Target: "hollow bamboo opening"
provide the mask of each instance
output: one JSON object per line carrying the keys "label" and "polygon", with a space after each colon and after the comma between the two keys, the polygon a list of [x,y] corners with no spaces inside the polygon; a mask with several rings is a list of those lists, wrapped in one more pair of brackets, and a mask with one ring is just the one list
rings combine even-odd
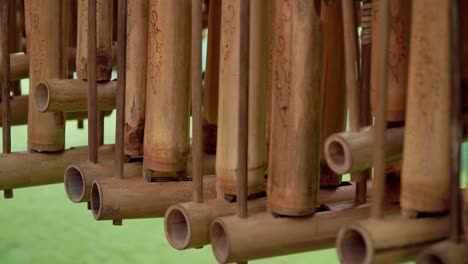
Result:
{"label": "hollow bamboo opening", "polygon": [[346,171],[351,167],[351,159],[350,155],[349,150],[346,146],[346,143],[341,141],[338,139],[334,139],[329,142],[328,145],[329,162],[332,162],[334,167],[338,170],[345,172]]}
{"label": "hollow bamboo opening", "polygon": [[212,225],[211,230],[211,242],[213,246],[213,252],[215,256],[219,263],[226,263],[229,255],[229,247],[230,249],[228,235],[226,228],[221,221],[219,221],[215,220]]}
{"label": "hollow bamboo opening", "polygon": [[166,237],[168,241],[174,248],[178,249],[182,249],[187,248],[191,238],[192,234],[190,226],[188,217],[185,211],[181,208],[171,207],[166,214],[165,221]]}
{"label": "hollow bamboo opening", "polygon": [[367,256],[373,252],[370,248],[370,244],[366,237],[362,232],[362,231],[355,228],[350,228],[343,231],[339,236],[337,243],[338,243],[337,247],[341,249],[338,252],[344,262],[342,263],[353,264],[369,263],[370,256]]}
{"label": "hollow bamboo opening", "polygon": [[46,83],[41,81],[36,87],[35,90],[35,101],[36,107],[38,111],[43,112],[48,108],[50,101],[50,92],[49,88]]}
{"label": "hollow bamboo opening", "polygon": [[66,170],[64,180],[66,193],[70,200],[74,202],[80,202],[83,198],[85,190],[85,186],[83,172],[76,166],[71,166]]}
{"label": "hollow bamboo opening", "polygon": [[102,192],[97,183],[93,183],[91,191],[91,197],[90,199],[92,212],[95,218],[98,219],[101,215],[102,210],[101,209],[102,199],[101,192]]}

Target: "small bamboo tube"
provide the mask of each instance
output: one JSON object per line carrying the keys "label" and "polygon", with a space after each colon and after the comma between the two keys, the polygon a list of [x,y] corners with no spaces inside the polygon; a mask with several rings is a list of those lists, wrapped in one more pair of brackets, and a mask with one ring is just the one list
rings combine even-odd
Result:
{"label": "small bamboo tube", "polygon": [[[97,73],[96,72],[97,81],[106,81],[110,80],[113,63],[112,54],[112,45],[113,5],[114,0],[97,0],[96,7],[97,5],[96,22],[97,37],[96,41],[97,51],[96,65]],[[85,80],[89,79],[87,70],[88,66],[88,0],[78,0],[78,24],[77,47],[76,68],[78,79]]]}
{"label": "small bamboo tube", "polygon": [[128,6],[127,13],[127,47],[126,70],[126,91],[125,104],[126,102],[124,137],[124,154],[131,156],[143,156],[143,141],[145,118],[147,74],[148,30],[148,14],[149,0],[131,0],[127,2]]}
{"label": "small bamboo tube", "polygon": [[[95,164],[87,162],[70,165],[65,171],[65,175],[64,180],[66,192],[71,201],[77,203],[89,201],[91,187],[94,179],[101,178],[109,178],[114,176],[114,161],[106,161],[104,162]],[[142,163],[124,163],[124,170],[123,174],[125,178],[128,178],[142,175]],[[203,175],[213,175],[215,170],[215,155],[205,155],[203,158]],[[188,176],[192,175],[191,168],[191,160],[189,156],[188,168],[187,172]]]}
{"label": "small bamboo tube", "polygon": [[[239,116],[240,112],[239,103],[240,94],[239,89],[240,62],[239,57],[241,53],[240,48],[240,0],[233,1],[222,1],[221,42],[221,49],[219,98],[217,144],[217,160],[216,167],[218,195],[222,196],[225,194],[236,195],[237,175],[239,169],[239,140],[237,136],[239,132]],[[248,110],[248,139],[247,190],[248,194],[258,193],[265,189],[264,180],[265,141],[266,99],[267,58],[265,54],[267,50],[263,37],[265,37],[262,20],[266,18],[261,7],[265,1],[252,1],[250,30],[251,34],[250,43],[249,81]]]}
{"label": "small bamboo tube", "polygon": [[[72,79],[47,79],[39,82],[35,89],[35,106],[38,111],[43,112],[78,112],[87,110],[87,82],[85,81]],[[115,109],[117,83],[114,80],[109,82],[101,82],[98,84],[97,95],[97,105],[99,110],[111,110]]]}
{"label": "small bamboo tube", "polygon": [[447,237],[449,233],[449,221],[448,217],[430,217],[410,219],[402,217],[397,217],[384,220],[376,220],[372,219],[352,224],[341,229],[338,234],[337,243],[337,250],[341,263],[346,264],[350,264],[359,263],[363,264],[378,263],[399,263],[413,259],[421,251],[426,247]]}
{"label": "small bamboo tube", "polygon": [[168,172],[183,173],[186,169],[187,157],[189,150],[188,126],[189,120],[190,55],[190,19],[191,1],[179,0],[166,0],[160,1],[150,0],[150,18],[149,31],[148,54],[147,96],[144,138],[144,150],[145,158],[143,164],[146,173],[153,171],[158,172]]}
{"label": "small bamboo tube", "polygon": [[446,241],[441,242],[434,245],[425,250],[417,257],[416,262],[418,264],[461,264],[465,263],[468,258],[468,253],[467,249],[468,245],[464,243],[456,243],[447,239]]}
{"label": "small bamboo tube", "polygon": [[[404,0],[398,0],[394,1],[390,1],[390,39],[388,57],[388,93],[387,118],[388,122],[399,122],[404,121],[405,117],[407,83],[408,71],[409,49],[409,33],[411,2]],[[376,89],[379,87],[371,86],[371,97],[372,109],[374,114],[379,103],[376,97]],[[373,27],[377,28],[380,21],[376,20],[374,23]]]}
{"label": "small bamboo tube", "polygon": [[[80,147],[53,153],[14,153],[6,155],[2,155],[0,159],[0,165],[2,168],[0,175],[0,189],[12,189],[30,187],[58,183],[63,181],[63,172],[70,164],[74,162],[87,160],[87,147]],[[104,158],[109,159],[113,157],[114,150],[112,146],[104,146],[99,149],[100,155]]]}
{"label": "small bamboo tube", "polygon": [[[254,214],[247,219],[242,219],[235,216],[220,217],[214,220],[211,226],[211,232],[210,236],[214,255],[220,263],[235,262],[243,259],[252,260],[256,259],[330,248],[334,246],[335,240],[339,229],[347,223],[365,219],[369,216],[369,207],[365,205],[358,207],[352,207],[352,203],[349,202],[344,204],[330,205],[332,212],[323,212],[307,217],[275,217],[267,212]],[[390,214],[396,214],[398,210],[397,206],[389,205],[386,212]]]}
{"label": "small bamboo tube", "polygon": [[[203,204],[198,204],[191,202],[172,205],[166,212],[165,221],[166,238],[173,247],[177,249],[199,248],[210,243],[209,233],[211,224],[215,218],[232,215],[236,214],[236,204],[227,202],[223,199],[206,200]],[[333,188],[320,189],[318,197],[318,204],[325,204],[346,201],[350,201],[354,199],[355,185],[351,186],[344,186]],[[249,214],[260,212],[266,210],[266,199],[262,198],[248,201],[248,210]],[[371,189],[371,185],[369,185],[368,189]]]}
{"label": "small bamboo tube", "polygon": [[449,178],[447,174],[450,170],[450,105],[451,101],[450,92],[450,76],[451,72],[450,57],[450,23],[449,1],[425,0],[413,0],[412,7],[411,40],[410,55],[406,128],[403,159],[401,204],[403,211],[430,212],[441,212],[449,209]]}
{"label": "small bamboo tube", "polygon": [[59,151],[64,149],[65,145],[65,125],[63,113],[41,113],[35,109],[35,88],[39,81],[49,78],[67,78],[67,68],[68,36],[67,32],[68,28],[68,23],[69,1],[53,0],[40,1],[38,0],[31,0],[30,15],[35,21],[30,20],[31,26],[30,41],[36,45],[31,45],[30,56],[30,77],[28,119],[28,147],[30,150],[43,151]]}
{"label": "small bamboo tube", "polygon": [[342,181],[342,175],[332,172],[326,163],[323,146],[324,148],[326,140],[330,135],[346,130],[346,86],[344,68],[343,24],[342,20],[341,1],[337,1],[330,5],[324,4],[321,8],[321,18],[323,30],[324,45],[323,54],[323,63],[322,80],[324,97],[322,119],[322,144],[320,165],[321,169],[320,182],[320,186],[338,186]]}
{"label": "small bamboo tube", "polygon": [[208,42],[206,64],[206,70],[204,86],[203,107],[203,137],[204,151],[209,154],[216,153],[216,148],[218,116],[218,105],[219,83],[220,46],[221,26],[221,0],[211,0],[209,4],[208,33]]}
{"label": "small bamboo tube", "polygon": [[[190,201],[192,197],[192,183],[188,181],[172,182],[148,183],[141,177],[125,179],[107,178],[95,180],[92,187],[90,201],[93,214],[96,220],[115,220],[163,217],[167,208],[173,204],[177,203]],[[214,177],[204,177],[204,198],[207,199],[216,197]]]}
{"label": "small bamboo tube", "polygon": [[[282,215],[296,216],[314,214],[319,184],[319,174],[321,115],[322,105],[321,64],[322,37],[319,18],[315,11],[313,2],[290,1],[278,0],[274,2],[275,31],[273,33],[272,64],[272,99],[270,155],[268,185],[268,207],[271,212]],[[290,14],[285,18],[283,12]]]}
{"label": "small bamboo tube", "polygon": [[[372,127],[365,127],[359,132],[344,132],[334,134],[327,138],[324,149],[325,153],[325,157],[328,165],[332,170],[339,174],[343,174],[363,170],[372,167],[372,146],[374,142],[374,133]],[[386,129],[385,142],[385,159],[387,162],[401,159],[403,147],[404,129],[403,127],[399,127],[395,128]]]}

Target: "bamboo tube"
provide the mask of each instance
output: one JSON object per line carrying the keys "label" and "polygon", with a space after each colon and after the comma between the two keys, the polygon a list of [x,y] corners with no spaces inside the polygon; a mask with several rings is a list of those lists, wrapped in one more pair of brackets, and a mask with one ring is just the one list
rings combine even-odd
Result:
{"label": "bamboo tube", "polygon": [[[468,11],[468,2],[466,1],[460,1],[459,4],[460,14],[459,18],[460,18],[461,43],[468,43],[468,16],[465,15]],[[462,63],[461,70],[462,80],[468,80],[468,47],[465,45],[461,45],[461,57]],[[465,99],[464,102],[465,107],[467,103]]]}
{"label": "bamboo tube", "polygon": [[[1,156],[0,161],[0,166],[3,168],[0,174],[0,190],[30,187],[42,185],[58,183],[63,181],[63,173],[67,166],[74,162],[87,160],[87,147],[81,147],[79,148],[74,148],[60,152],[52,153],[14,153]],[[113,146],[104,146],[99,149],[101,157],[109,159],[113,157]]]}
{"label": "bamboo tube", "polygon": [[143,141],[145,118],[146,91],[148,39],[148,0],[132,0],[128,2],[127,30],[127,46],[126,69],[126,92],[125,101],[126,105],[125,118],[124,141],[125,142],[124,149],[125,154],[131,156],[143,156]]}
{"label": "bamboo tube", "polygon": [[[98,179],[94,181],[91,192],[91,206],[93,214],[96,220],[115,220],[162,217],[169,206],[176,203],[191,201],[192,195],[192,183],[188,181],[172,182],[148,183],[143,179],[138,177],[136,178],[122,179],[110,178]],[[215,177],[204,177],[204,198],[212,198],[216,197],[215,186]]]}
{"label": "bamboo tube", "polygon": [[38,0],[31,0],[30,15],[35,21],[30,21],[31,25],[30,40],[35,45],[31,45],[30,56],[30,78],[28,120],[28,147],[30,150],[43,151],[59,151],[64,149],[65,137],[65,125],[63,113],[41,113],[36,110],[35,105],[35,91],[34,89],[39,81],[49,78],[67,78],[67,57],[65,52],[68,52],[68,34],[66,33],[68,29],[68,23],[69,1],[53,0],[40,1]]}
{"label": "bamboo tube", "polygon": [[[321,32],[319,18],[316,13],[313,2],[286,1],[279,0],[274,2],[275,24],[276,29],[273,33],[273,39],[272,77],[273,83],[272,94],[271,146],[270,153],[268,185],[268,207],[271,212],[282,215],[308,215],[315,212],[316,196],[319,184],[319,172],[320,136],[322,101],[321,72]],[[291,13],[287,18],[283,17],[283,12]]]}
{"label": "bamboo tube", "polygon": [[[241,53],[240,48],[240,0],[222,2],[221,41],[221,49],[219,98],[217,144],[217,162],[216,166],[218,195],[230,194],[236,195],[237,178],[236,177],[238,169],[239,140],[237,136],[239,132],[239,116],[240,112],[239,103],[240,94],[239,89],[239,76],[240,72],[239,57]],[[265,99],[266,95],[267,74],[265,70],[267,61],[265,43],[263,39],[265,37],[262,20],[266,18],[260,5],[265,1],[253,1],[251,6],[252,18],[251,28],[249,74],[249,94],[248,107],[249,111],[248,122],[248,162],[247,166],[248,174],[247,193],[251,194],[261,192],[264,188],[265,131],[266,105]]]}
{"label": "bamboo tube", "polygon": [[[215,218],[225,216],[234,215],[236,211],[236,203],[230,203],[223,199],[206,200],[203,204],[198,204],[191,202],[172,205],[166,212],[165,221],[166,238],[173,247],[177,249],[198,248],[210,243],[209,233],[210,225]],[[318,197],[318,204],[324,204],[354,200],[355,184],[348,186],[342,186],[335,188],[320,189]],[[249,200],[248,205],[249,214],[264,211],[266,210],[266,199],[260,198],[261,199]],[[371,185],[367,188],[371,189]]]}
{"label": "bamboo tube", "polygon": [[[35,89],[35,106],[38,111],[43,112],[78,112],[87,110],[87,82],[81,80],[67,79],[47,79],[39,82]],[[115,109],[115,101],[117,85],[115,81],[105,82],[106,83],[100,82],[98,85],[97,94],[98,110],[111,110]]]}
{"label": "bamboo tube", "polygon": [[166,0],[160,1],[150,0],[150,13],[153,14],[150,18],[149,32],[147,94],[146,112],[144,138],[144,148],[145,158],[143,164],[145,172],[174,172],[183,174],[186,169],[186,161],[189,150],[188,128],[190,69],[190,19],[191,1],[179,0]]}
{"label": "bamboo tube", "polygon": [[[112,35],[113,11],[112,13],[113,0],[97,0],[97,15],[96,19],[97,31],[97,56],[96,60],[97,76],[97,81],[106,81],[110,80],[113,63],[112,54]],[[88,0],[78,0],[78,24],[77,47],[76,68],[78,79],[87,80],[88,54]]]}
{"label": "bamboo tube", "polygon": [[338,255],[342,263],[360,263],[364,264],[371,263],[398,263],[413,259],[422,249],[447,237],[449,232],[449,222],[448,217],[430,217],[410,219],[402,217],[397,217],[392,219],[382,220],[374,220],[374,219],[363,221],[346,226],[339,231],[337,241],[337,247]]}
{"label": "bamboo tube", "polygon": [[[3,153],[7,154],[11,152],[11,115],[10,92],[10,71],[9,73],[10,65],[10,43],[11,31],[14,29],[11,29],[11,24],[9,20],[9,16],[12,11],[11,9],[15,7],[15,4],[12,4],[12,1],[8,0],[9,1],[2,1],[1,6],[1,31],[2,35],[1,48],[1,60],[2,64],[1,71],[2,71],[1,78],[1,87],[2,129],[2,141]],[[12,195],[6,195],[7,197]]]}
{"label": "bamboo tube", "polygon": [[461,264],[465,263],[468,257],[467,244],[463,243],[457,243],[447,240],[436,244],[423,251],[417,258],[416,263],[419,264]]}
{"label": "bamboo tube", "polygon": [[[330,205],[331,209],[337,209],[330,212],[323,212],[307,217],[274,217],[270,213],[266,212],[255,214],[246,219],[242,219],[235,216],[220,217],[214,220],[211,226],[211,232],[210,236],[214,255],[220,263],[234,262],[242,259],[252,260],[261,258],[277,256],[333,247],[336,236],[339,228],[348,223],[358,220],[367,218],[369,215],[369,207],[365,205],[358,207],[351,207],[352,203],[348,203],[342,204]],[[386,212],[390,214],[394,214],[398,211],[397,207],[392,205],[388,207]]]}
{"label": "bamboo tube", "polygon": [[[90,192],[94,179],[101,178],[109,178],[114,176],[114,161],[107,161],[95,164],[87,162],[70,165],[65,171],[64,181],[66,192],[71,201],[77,203],[89,201]],[[124,163],[124,170],[123,174],[125,178],[128,178],[142,175],[142,163]],[[205,155],[203,158],[203,175],[214,175],[215,159],[215,155]],[[187,170],[188,175],[192,175],[191,170],[191,160],[189,156],[188,171]]]}
{"label": "bamboo tube", "polygon": [[326,140],[330,135],[346,130],[346,87],[344,70],[343,21],[342,23],[341,1],[337,1],[331,5],[324,4],[321,8],[321,17],[323,29],[323,36],[324,40],[322,81],[324,97],[323,102],[321,147],[321,156],[320,165],[321,169],[320,182],[320,186],[335,186],[340,184],[342,176],[331,171],[326,163],[324,152],[324,148]]}
{"label": "bamboo tube", "polygon": [[404,155],[403,166],[401,204],[403,211],[438,212],[446,211],[449,207],[449,179],[446,175],[450,170],[450,107],[451,100],[449,87],[451,70],[450,59],[450,37],[449,30],[450,14],[448,1],[426,0],[413,0],[412,5],[411,44],[410,56],[406,126],[406,133],[404,143]]}
{"label": "bamboo tube", "polygon": [[208,43],[206,63],[206,69],[204,90],[203,103],[203,118],[204,122],[203,127],[203,137],[204,151],[209,154],[216,153],[217,124],[218,122],[218,104],[219,82],[220,47],[221,23],[221,0],[210,0],[209,5],[208,32]]}

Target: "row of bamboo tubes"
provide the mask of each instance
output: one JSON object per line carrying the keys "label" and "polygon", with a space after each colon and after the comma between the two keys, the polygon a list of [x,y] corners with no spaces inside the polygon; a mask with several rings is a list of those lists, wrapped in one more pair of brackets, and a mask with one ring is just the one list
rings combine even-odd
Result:
{"label": "row of bamboo tubes", "polygon": [[[163,217],[167,240],[176,249],[200,248],[211,243],[216,261],[244,263],[249,260],[336,247],[341,263],[392,263],[415,259],[420,263],[463,263],[467,246],[463,238],[463,226],[467,227],[468,201],[461,201],[460,178],[460,146],[468,132],[466,100],[468,22],[463,14],[468,8],[464,1],[412,0],[312,1],[290,0],[8,0],[0,3],[3,153],[0,157],[0,187],[6,199],[13,197],[13,189],[64,182],[66,194],[73,203],[86,202],[96,220],[112,220],[114,225],[121,225],[124,219]],[[88,146],[65,150],[65,120],[88,118]],[[28,152],[11,154],[10,125],[26,124],[28,128]],[[103,146],[103,117],[116,109],[116,145]],[[202,31],[209,29],[206,72],[202,73]],[[18,94],[16,82],[29,77],[29,96]],[[351,172],[351,183],[344,181],[342,176]],[[111,79],[112,70],[117,68],[117,79]]]}

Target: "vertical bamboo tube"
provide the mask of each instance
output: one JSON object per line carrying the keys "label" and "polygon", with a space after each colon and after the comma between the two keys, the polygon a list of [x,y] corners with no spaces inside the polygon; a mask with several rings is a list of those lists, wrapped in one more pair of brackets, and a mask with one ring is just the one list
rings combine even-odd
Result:
{"label": "vertical bamboo tube", "polygon": [[[112,68],[112,32],[113,14],[112,9],[114,0],[97,0],[96,4],[97,14],[96,22],[97,28],[97,56],[96,60],[97,64],[97,81],[105,81],[110,80]],[[76,69],[78,77],[78,79],[87,80],[88,76],[87,70],[88,64],[88,28],[87,24],[88,18],[88,0],[78,0],[78,24],[77,47]]]}
{"label": "vertical bamboo tube", "polygon": [[274,21],[272,65],[272,99],[271,142],[268,185],[268,207],[271,212],[283,215],[307,215],[315,212],[319,179],[319,168],[321,113],[322,108],[321,63],[322,39],[319,18],[315,11],[313,2],[275,0],[274,5]]}
{"label": "vertical bamboo tube", "polygon": [[209,154],[216,152],[217,123],[218,121],[218,101],[219,79],[220,49],[221,21],[221,0],[210,0],[209,5],[208,32],[208,44],[206,64],[206,68],[203,103],[203,137],[204,151]]}
{"label": "vertical bamboo tube", "polygon": [[[461,43],[468,43],[468,16],[466,15],[468,11],[468,1],[459,1],[460,17]],[[466,45],[462,45],[461,48],[462,67],[461,70],[462,80],[468,80],[468,46]],[[467,100],[465,95],[464,105],[466,105]]]}
{"label": "vertical bamboo tube", "polygon": [[406,121],[406,130],[404,144],[401,204],[403,211],[438,212],[446,211],[449,207],[449,178],[447,174],[450,170],[450,88],[450,74],[451,70],[450,59],[449,1],[425,0],[413,0],[412,7],[411,37],[407,110]]}
{"label": "vertical bamboo tube", "polygon": [[132,0],[128,1],[127,34],[127,48],[126,71],[126,102],[124,139],[125,145],[125,154],[131,156],[143,156],[143,141],[145,117],[146,87],[147,70],[148,34],[148,0]]}
{"label": "vertical bamboo tube", "polygon": [[68,30],[68,23],[69,1],[51,0],[40,1],[38,0],[31,0],[30,7],[30,41],[35,44],[30,46],[30,80],[28,118],[28,147],[30,150],[45,151],[58,151],[64,149],[65,133],[65,127],[64,116],[62,112],[52,113],[41,113],[35,109],[35,88],[38,82],[47,78],[67,78]]}
{"label": "vertical bamboo tube", "polygon": [[[240,72],[239,65],[239,57],[241,53],[239,44],[240,32],[240,0],[222,2],[221,41],[221,49],[219,99],[216,168],[217,180],[216,184],[218,195],[228,194],[235,195],[237,183],[236,175],[239,168],[238,162],[239,145],[237,135],[239,131],[239,76]],[[265,17],[262,5],[265,1],[252,1],[251,5],[250,42],[249,80],[249,94],[248,107],[249,111],[248,124],[248,188],[248,194],[261,192],[264,188],[265,131],[266,97],[267,58],[264,38],[265,34],[263,21]]]}
{"label": "vertical bamboo tube", "polygon": [[324,4],[321,8],[321,17],[323,28],[324,47],[323,52],[323,67],[322,78],[324,98],[323,104],[321,156],[321,165],[320,186],[335,186],[340,184],[342,176],[335,173],[326,165],[324,150],[325,142],[329,136],[335,133],[341,132],[346,129],[346,104],[345,99],[346,87],[344,71],[344,64],[343,27],[341,7],[341,1],[336,1],[331,4]]}
{"label": "vertical bamboo tube", "polygon": [[150,0],[150,15],[148,53],[147,97],[144,139],[144,149],[145,157],[143,165],[145,171],[166,172],[184,172],[186,168],[187,157],[189,149],[188,131],[190,60],[190,25],[191,1],[179,0],[166,0],[160,1]]}
{"label": "vertical bamboo tube", "polygon": [[11,118],[10,95],[10,45],[9,41],[11,36],[10,31],[12,31],[11,24],[9,20],[9,13],[11,13],[11,8],[16,7],[10,3],[13,1],[3,1],[1,4],[1,22],[0,20],[1,26],[2,39],[1,46],[1,59],[2,65],[1,72],[2,70],[1,79],[1,87],[2,131],[2,141],[3,153],[7,154],[11,152]]}

